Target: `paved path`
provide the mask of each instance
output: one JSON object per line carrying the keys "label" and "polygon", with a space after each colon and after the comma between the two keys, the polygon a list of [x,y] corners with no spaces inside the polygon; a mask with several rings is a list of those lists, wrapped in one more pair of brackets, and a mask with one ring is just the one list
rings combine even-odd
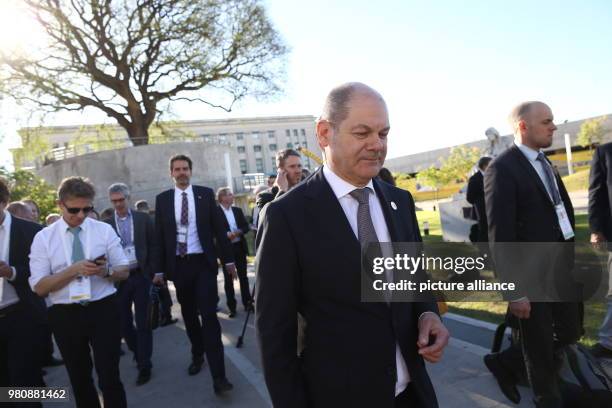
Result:
{"label": "paved path", "polygon": [[[252,320],[248,325],[244,348],[235,348],[236,340],[240,332],[245,314],[240,309],[237,318],[230,320],[223,311],[219,313],[224,335],[227,376],[235,386],[234,391],[221,398],[215,396],[212,389],[212,382],[207,364],[197,376],[188,376],[186,371],[190,360],[189,343],[181,321],[176,325],[157,329],[154,333],[153,376],[148,384],[138,387],[134,384],[137,372],[129,351],[121,360],[121,376],[127,392],[129,406],[146,408],[235,407],[259,408],[271,406],[263,380]],[[518,407],[508,401],[500,392],[495,381],[482,362],[482,357],[490,346],[493,334],[492,325],[448,314],[444,319],[453,337],[442,362],[428,367],[441,407],[463,408],[488,407]],[[65,367],[49,368],[46,380],[49,386],[65,386],[69,384]],[[519,407],[530,407],[530,390],[522,388],[523,401]],[[44,407],[69,407],[73,404],[47,403]],[[175,317],[181,316],[177,303],[172,311]],[[219,305],[224,309],[225,305],[223,298]],[[223,286],[219,279],[220,294]],[[250,280],[255,278],[250,272]]]}

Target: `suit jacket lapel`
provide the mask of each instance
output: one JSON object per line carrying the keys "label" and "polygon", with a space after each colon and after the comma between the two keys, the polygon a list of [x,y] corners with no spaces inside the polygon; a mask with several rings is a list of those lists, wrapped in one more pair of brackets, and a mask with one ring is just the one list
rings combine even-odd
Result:
{"label": "suit jacket lapel", "polygon": [[327,231],[331,231],[338,235],[338,238],[350,244],[347,248],[348,252],[342,255],[350,256],[351,252],[360,250],[360,245],[340,204],[329,184],[324,177],[322,169],[319,169],[307,183],[307,189],[305,193],[305,198],[312,201],[306,208],[308,212],[324,226]]}
{"label": "suit jacket lapel", "polygon": [[176,235],[175,231],[177,230],[175,210],[175,193],[176,195],[175,189],[173,189],[168,191],[167,197],[168,203],[168,209],[171,229],[172,235],[170,236],[173,236],[176,243]]}
{"label": "suit jacket lapel", "polygon": [[397,218],[399,215],[396,210],[391,210],[390,207],[391,200],[390,193],[387,188],[383,183],[378,183],[376,179],[373,179],[373,184],[382,209],[384,214],[385,220],[391,241],[394,242],[400,241],[397,226],[399,222]]}
{"label": "suit jacket lapel", "polygon": [[20,234],[19,228],[16,227],[15,218],[16,217],[12,217],[11,223],[11,227],[9,233],[9,243],[8,254],[6,254],[8,261],[9,265],[14,265],[20,260],[16,258],[18,253],[19,249],[17,244],[22,241],[21,232]]}
{"label": "suit jacket lapel", "polygon": [[547,191],[540,177],[529,161],[516,145],[514,145],[510,148],[513,149],[515,155],[518,159],[518,161],[523,168],[529,175],[528,179],[533,180],[536,184],[543,195],[546,201],[552,206],[553,204]]}

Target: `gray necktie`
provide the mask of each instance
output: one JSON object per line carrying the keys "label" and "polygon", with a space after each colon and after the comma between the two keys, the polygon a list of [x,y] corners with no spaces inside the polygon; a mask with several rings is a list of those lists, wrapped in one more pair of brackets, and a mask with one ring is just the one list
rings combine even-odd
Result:
{"label": "gray necktie", "polygon": [[81,232],[81,227],[73,227],[68,230],[73,234],[74,240],[73,238],[72,253],[72,262],[75,263],[84,259],[85,259],[83,248],[79,236],[80,230]]}
{"label": "gray necktie", "polygon": [[561,203],[560,193],[559,192],[555,182],[555,177],[551,166],[546,159],[543,152],[539,152],[536,160],[540,161],[544,170],[545,176],[547,182],[547,186],[552,198],[554,205],[557,205]]}
{"label": "gray necktie", "polygon": [[371,217],[369,203],[369,199],[370,189],[366,187],[367,188],[356,189],[349,193],[359,203],[357,215],[358,231],[358,239],[363,249],[367,248],[368,244],[374,242],[379,242]]}

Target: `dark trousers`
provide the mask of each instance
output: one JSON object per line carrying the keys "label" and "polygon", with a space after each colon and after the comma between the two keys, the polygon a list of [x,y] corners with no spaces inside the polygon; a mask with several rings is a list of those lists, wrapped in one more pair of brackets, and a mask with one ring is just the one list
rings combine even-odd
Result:
{"label": "dark trousers", "polygon": [[[120,379],[119,366],[120,323],[119,308],[116,296],[112,295],[84,306],[78,304],[60,305],[53,305],[49,310],[49,318],[57,344],[65,363],[73,390],[76,406],[80,408],[93,408],[100,407],[98,396],[92,377],[92,368],[94,363],[99,381],[99,386],[102,392],[105,407],[126,407],[126,395]],[[92,363],[90,348],[93,352],[94,362]]]}
{"label": "dark trousers", "polygon": [[582,336],[582,307],[580,303],[558,302],[543,303],[531,302],[531,310],[529,319],[519,319],[519,325],[521,345],[509,348],[500,353],[499,357],[502,364],[514,373],[521,373],[526,368],[536,401],[561,401],[561,395],[558,384],[557,365],[555,361],[555,351],[565,345],[574,343]]}
{"label": "dark trousers", "polygon": [[160,315],[162,319],[170,320],[172,318],[171,313],[171,309],[173,304],[169,290],[166,284],[160,287],[159,292],[160,311]]}
{"label": "dark trousers", "polygon": [[[239,281],[242,303],[245,308],[251,304],[251,296],[249,287],[249,283],[247,275],[247,255],[244,250],[242,242],[233,243],[233,250],[236,268]],[[230,310],[236,310],[236,302],[233,281],[224,266],[223,268],[224,280],[224,288],[227,301],[227,305]]]}
{"label": "dark trousers", "polygon": [[[150,278],[146,276],[139,268],[131,271],[128,279],[119,283],[118,296],[120,310],[121,330],[121,335],[125,340],[129,349],[134,353],[138,366],[139,370],[152,368],[151,360],[153,344],[152,328],[149,322],[148,313],[151,301],[150,292],[152,283]],[[134,307],[135,317],[132,311],[132,304]],[[133,326],[135,321],[136,327]]]}
{"label": "dark trousers", "polygon": [[209,267],[206,257],[202,254],[176,258],[176,269],[174,281],[178,301],[181,306],[181,312],[192,347],[192,355],[194,359],[200,359],[206,353],[213,378],[220,378],[225,377],[224,352],[221,336],[221,327],[216,314],[216,306],[218,298],[216,272]]}
{"label": "dark trousers", "polygon": [[405,390],[395,397],[394,408],[417,408],[421,406],[415,392],[413,382],[409,382]]}
{"label": "dark trousers", "polygon": [[[40,339],[36,336],[37,330],[36,319],[30,309],[19,302],[19,303],[0,309],[0,387],[18,386],[25,387],[39,387],[43,386],[41,371]],[[26,407],[41,407],[41,403],[26,403],[8,404],[0,406],[28,408]]]}

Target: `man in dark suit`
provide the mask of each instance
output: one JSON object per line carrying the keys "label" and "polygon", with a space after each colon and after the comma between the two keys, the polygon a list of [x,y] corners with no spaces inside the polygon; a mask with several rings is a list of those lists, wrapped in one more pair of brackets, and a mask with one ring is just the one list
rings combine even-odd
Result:
{"label": "man in dark suit", "polygon": [[[133,354],[139,370],[136,384],[141,385],[146,383],[150,380],[152,367],[151,358],[153,346],[152,337],[152,329],[149,319],[149,309],[151,305],[151,284],[154,273],[153,258],[157,250],[155,242],[155,234],[153,222],[150,216],[141,212],[131,211],[129,203],[130,195],[129,187],[122,183],[114,183],[108,189],[109,199],[115,210],[114,216],[107,220],[120,237],[122,246],[127,257],[130,262],[129,278],[119,283],[118,294],[120,310],[122,335]],[[134,305],[135,319],[132,311]],[[134,319],[136,324],[134,328]]]}
{"label": "man in dark suit", "polygon": [[206,351],[213,380],[214,392],[219,393],[231,390],[233,386],[227,379],[225,374],[224,353],[221,337],[221,328],[216,313],[216,306],[218,301],[217,282],[217,258],[213,237],[220,252],[219,257],[230,275],[235,279],[236,273],[231,244],[227,236],[223,221],[217,207],[213,190],[207,187],[191,185],[192,165],[191,159],[184,155],[175,155],[170,160],[170,171],[176,187],[161,193],[156,197],[155,214],[155,225],[160,258],[158,264],[163,272],[154,278],[155,283],[162,282],[163,274],[174,283],[187,333],[191,343],[192,361],[188,369],[189,376],[197,374],[201,369]]}
{"label": "man in dark suit", "polygon": [[[159,326],[162,327],[176,323],[179,319],[173,318],[171,312],[173,304],[166,280],[162,284],[158,285],[158,292],[160,313]],[[140,200],[135,203],[134,208],[137,211],[149,215],[150,217],[154,217],[154,211],[150,210],[148,202],[145,200]]]}
{"label": "man in dark suit", "polygon": [[[607,242],[612,242],[612,143],[608,143],[598,147],[594,153],[591,164],[589,191],[589,222],[591,233],[591,243],[602,246]],[[612,248],[608,245],[609,256],[608,261],[609,278],[607,300],[607,312],[599,331],[599,342],[591,350],[593,354],[599,358],[605,358],[612,359],[612,272]]]}
{"label": "man in dark suit", "polygon": [[[519,290],[509,301],[509,314],[518,320],[522,348],[524,352],[524,364],[528,373],[538,407],[562,407],[555,366],[555,349],[578,340],[581,335],[581,304],[577,302],[538,302],[537,296],[544,300],[543,295],[531,295],[543,288],[544,280],[537,277],[554,276],[555,283],[565,286],[564,295],[577,288],[570,275],[573,262],[574,214],[570,199],[561,179],[541,150],[550,146],[556,128],[550,108],[542,102],[525,102],[514,108],[509,118],[515,133],[515,144],[492,161],[484,176],[485,197],[490,241],[498,274],[501,280],[518,282]],[[504,394],[517,404],[521,397],[516,387],[517,375],[523,368],[523,356],[518,345],[499,353],[485,356],[485,363],[495,376]],[[515,250],[519,242],[529,242],[519,248],[523,256],[516,256]]]}
{"label": "man in dark suit", "polygon": [[[308,179],[265,207],[258,231],[256,321],[266,382],[274,407],[438,407],[435,392],[425,369],[423,358],[432,362],[438,361],[450,335],[438,317],[436,302],[393,303],[361,301],[361,247],[366,242],[421,241],[413,200],[409,193],[375,179],[384,162],[389,125],[386,104],[378,93],[364,84],[348,83],[333,89],[328,96],[323,113],[316,126],[319,144],[325,152],[326,164]],[[303,317],[305,325],[303,353],[297,355],[297,313]]]}
{"label": "man in dark suit", "polygon": [[302,179],[302,166],[300,154],[296,151],[292,149],[285,149],[278,152],[275,157],[277,168],[277,175],[274,179],[273,186],[269,189],[258,194],[256,198],[256,206],[261,210],[266,204],[283,195],[297,185]]}
{"label": "man in dark suit", "polygon": [[[40,298],[32,292],[28,284],[30,274],[28,257],[31,244],[37,232],[41,229],[39,225],[13,216],[5,211],[10,197],[8,186],[4,180],[0,178],[0,387],[40,387],[44,385],[41,375],[41,358],[39,339],[35,334],[38,330],[38,325],[42,318]],[[23,403],[24,407],[41,407],[41,403]]]}
{"label": "man in dark suit", "polygon": [[476,212],[478,223],[478,242],[488,242],[488,227],[486,215],[484,187],[484,174],[492,158],[486,156],[480,158],[477,165],[478,171],[473,175],[469,179],[466,194],[466,200],[472,205]]}
{"label": "man in dark suit", "polygon": [[[233,253],[238,276],[243,307],[246,311],[252,308],[252,302],[247,274],[247,265],[248,245],[246,239],[246,234],[251,230],[241,209],[238,207],[233,206],[234,198],[232,190],[228,187],[222,187],[217,192],[217,199],[228,238],[232,244]],[[236,316],[236,302],[232,276],[231,277],[223,267],[225,287],[224,285],[230,319]]]}

